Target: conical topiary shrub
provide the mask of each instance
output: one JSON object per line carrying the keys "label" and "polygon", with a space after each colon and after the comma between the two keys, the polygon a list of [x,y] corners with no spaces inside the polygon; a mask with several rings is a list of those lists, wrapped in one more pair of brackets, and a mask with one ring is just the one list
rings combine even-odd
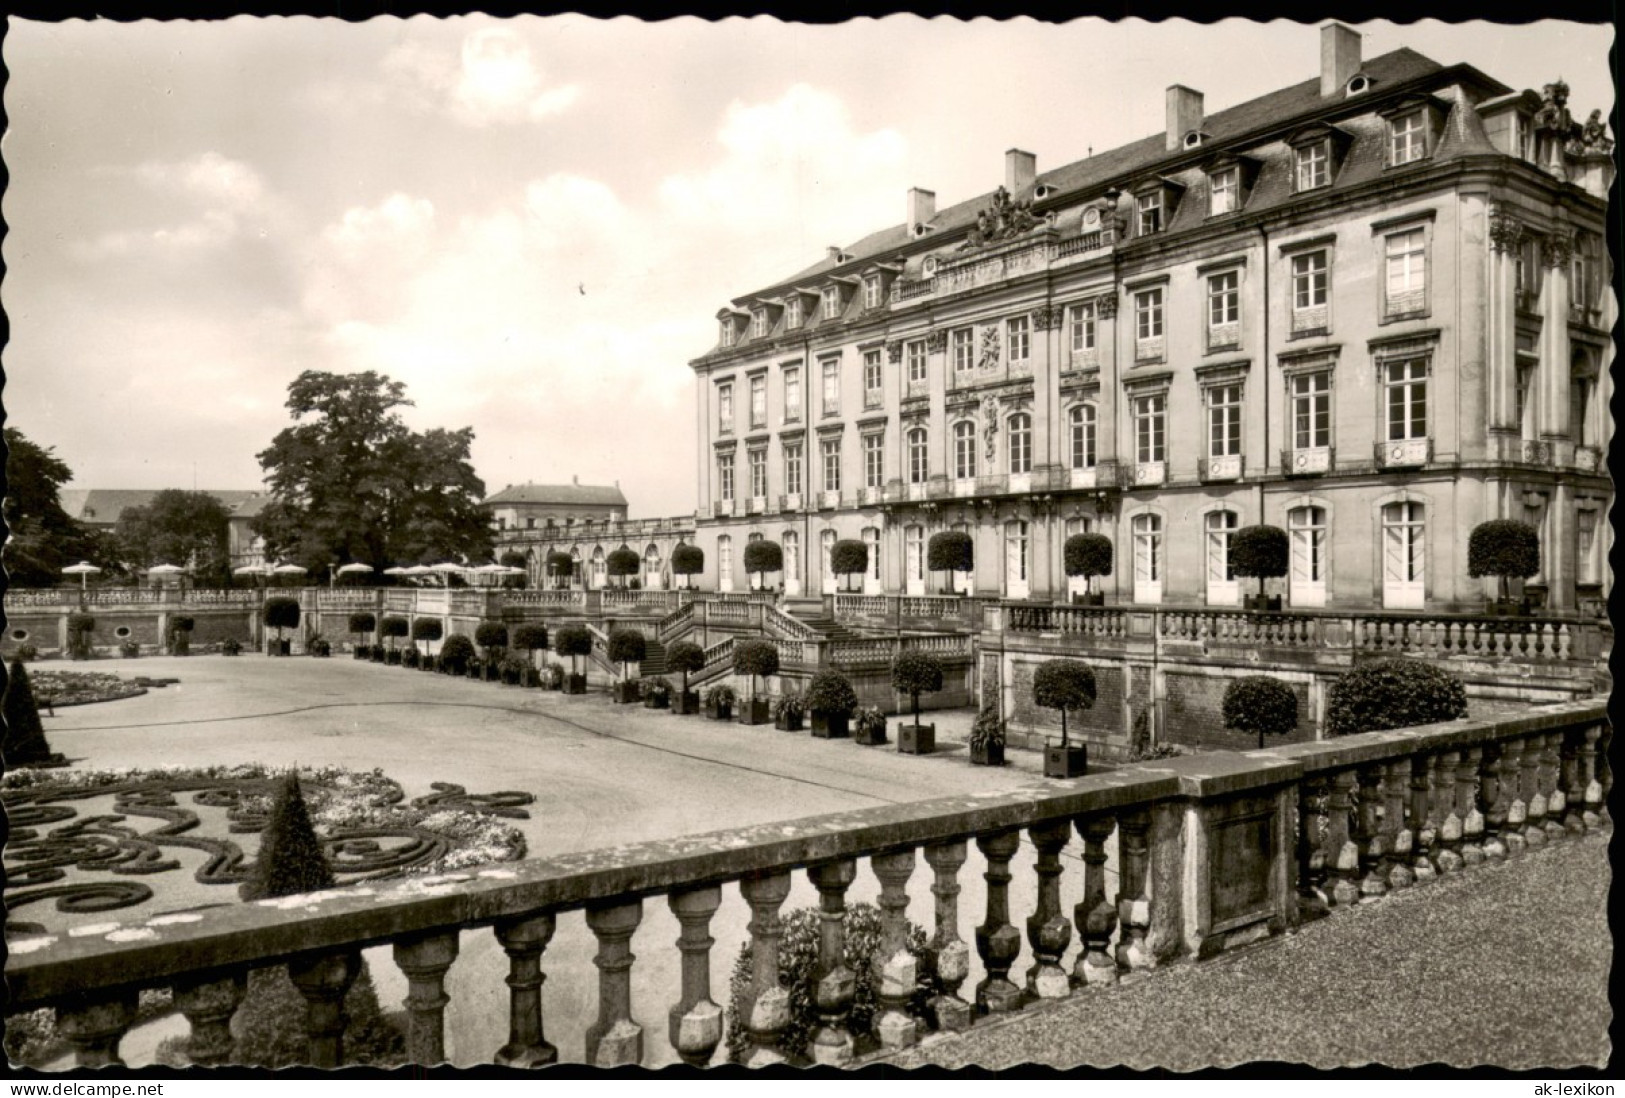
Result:
{"label": "conical topiary shrub", "polygon": [[4,761],[7,767],[30,765],[59,761],[60,757],[52,752],[46,739],[28,673],[21,660],[14,659],[10,666],[3,702],[5,729],[3,748]]}
{"label": "conical topiary shrub", "polygon": [[336,886],[336,880],[311,822],[297,774],[291,772],[279,787],[270,812],[269,821],[261,836],[260,850],[250,876],[239,888],[240,897],[246,901],[273,898],[327,889]]}

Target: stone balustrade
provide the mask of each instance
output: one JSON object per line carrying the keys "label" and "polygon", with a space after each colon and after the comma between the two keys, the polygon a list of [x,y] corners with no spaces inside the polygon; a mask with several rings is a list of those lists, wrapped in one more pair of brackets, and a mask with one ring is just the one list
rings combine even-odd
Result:
{"label": "stone balustrade", "polygon": [[[96,932],[11,938],[7,975],[13,1011],[52,1007],[81,1068],[115,1065],[141,989],[169,987],[191,1027],[189,1054],[202,1065],[232,1062],[232,1023],[249,969],[285,964],[306,1005],[307,1060],[321,1068],[344,1063],[344,998],[365,947],[388,943],[407,981],[408,1051],[416,1064],[444,1060],[449,974],[464,936],[490,931],[509,957],[510,1032],[489,1037],[491,1059],[506,1066],[539,1067],[567,1058],[605,1067],[648,1062],[654,1001],[668,1004],[666,1039],[688,1065],[710,1064],[724,1035],[724,989],[711,986],[713,917],[734,887],[748,908],[749,980],[741,1005],[751,1066],[779,1063],[790,1004],[778,977],[785,900],[801,872],[818,894],[821,926],[814,985],[819,1025],[809,1055],[818,1064],[847,1065],[862,1048],[902,1048],[930,1030],[956,1030],[1183,956],[1202,959],[1347,907],[1610,826],[1607,707],[1575,702],[1497,721],[1462,721],[1240,754],[1225,752],[1126,767],[1037,791],[943,798],[310,894],[99,927]],[[596,942],[595,975],[578,973],[596,992],[596,1018],[579,1047],[559,1048],[546,1038],[542,972],[555,930],[579,911]],[[871,1033],[852,1032],[853,973],[844,966],[848,895],[863,871],[879,884],[878,1006]],[[664,898],[680,927],[678,986],[654,989],[639,980],[635,953],[672,946],[636,938],[648,904]],[[940,989],[917,1016],[912,1004],[921,974],[906,946],[910,913],[926,920]],[[1013,861],[1025,835],[1035,850],[1031,912],[1012,911]],[[987,885],[973,931],[960,908],[961,875],[979,872]],[[1082,896],[1069,911],[1062,895]]]}

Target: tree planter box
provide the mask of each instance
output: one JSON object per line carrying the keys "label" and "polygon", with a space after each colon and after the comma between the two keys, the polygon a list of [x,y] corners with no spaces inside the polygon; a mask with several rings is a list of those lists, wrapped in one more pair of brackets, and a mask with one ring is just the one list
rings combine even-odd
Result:
{"label": "tree planter box", "polygon": [[1262,612],[1280,612],[1282,608],[1282,596],[1269,596],[1251,595],[1244,598],[1244,606],[1246,610]]}
{"label": "tree planter box", "polygon": [[899,726],[898,745],[898,752],[913,755],[928,755],[935,751],[935,724],[921,724],[917,727],[911,723],[905,723]]}
{"label": "tree planter box", "polygon": [[523,685],[527,688],[538,688],[543,685],[540,670],[532,666],[526,668],[523,677]]}
{"label": "tree planter box", "polygon": [[698,692],[694,691],[683,692],[679,691],[673,698],[672,709],[677,715],[693,715],[700,712],[700,700]]}
{"label": "tree planter box", "polygon": [[731,703],[724,705],[706,705],[706,715],[711,719],[717,721],[730,721],[733,715]]}
{"label": "tree planter box", "polygon": [[655,694],[651,694],[643,698],[644,707],[651,709],[662,709],[669,708],[671,700],[669,696]]}
{"label": "tree planter box", "polygon": [[1005,745],[1001,743],[989,743],[981,746],[971,745],[970,750],[970,760],[973,765],[984,766],[1005,766]]}
{"label": "tree planter box", "polygon": [[1104,606],[1104,592],[1094,592],[1092,593],[1074,593],[1071,600],[1074,605],[1089,606]]}
{"label": "tree planter box", "polygon": [[1087,773],[1087,747],[1083,744],[1064,746],[1057,744],[1046,744],[1045,751],[1044,773],[1046,777],[1068,779],[1082,776]]}
{"label": "tree planter box", "polygon": [[387,651],[382,648],[373,648],[370,652],[370,658],[372,662],[387,662]]}
{"label": "tree planter box", "polygon": [[501,682],[501,672],[499,666],[490,663],[486,663],[483,668],[482,676],[485,682]]}
{"label": "tree planter box", "polygon": [[276,657],[287,657],[291,655],[291,640],[274,640],[268,643],[270,644],[269,654]]}
{"label": "tree planter box", "polygon": [[810,732],[813,737],[826,739],[845,738],[850,737],[849,722],[850,718],[845,715],[838,716],[826,715],[813,711]]}
{"label": "tree planter box", "polygon": [[637,704],[641,699],[641,694],[639,684],[635,682],[624,681],[613,683],[611,693],[614,704]]}
{"label": "tree planter box", "polygon": [[176,656],[189,656],[189,641],[181,639],[176,639],[172,644],[172,654]]}
{"label": "tree planter box", "polygon": [[437,668],[437,661],[435,657],[429,656],[425,656],[420,663],[420,669],[425,672],[434,673]]}
{"label": "tree planter box", "polygon": [[402,652],[395,650],[390,650],[386,656],[386,664],[392,666],[399,666],[402,662]]}
{"label": "tree planter box", "polygon": [[772,719],[770,705],[767,699],[755,699],[742,703],[739,718],[739,723],[747,725],[758,725],[770,723]]}
{"label": "tree planter box", "polygon": [[584,695],[587,691],[587,680],[585,674],[567,674],[564,681],[563,692],[568,695]]}
{"label": "tree planter box", "polygon": [[800,714],[792,715],[785,714],[775,719],[774,724],[779,731],[796,732],[803,730],[803,719]]}
{"label": "tree planter box", "polygon": [[862,746],[883,746],[889,742],[886,732],[885,724],[883,723],[872,731],[859,728],[854,731],[853,737],[856,743]]}
{"label": "tree planter box", "polygon": [[357,645],[352,653],[355,660],[367,660],[371,658],[371,650],[366,646]]}

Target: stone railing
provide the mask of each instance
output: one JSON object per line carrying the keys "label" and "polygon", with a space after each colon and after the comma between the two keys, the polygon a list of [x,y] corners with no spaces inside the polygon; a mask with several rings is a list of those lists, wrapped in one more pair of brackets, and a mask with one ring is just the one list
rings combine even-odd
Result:
{"label": "stone railing", "polygon": [[1431,657],[1470,656],[1487,659],[1532,662],[1562,661],[1577,657],[1575,641],[1580,630],[1596,624],[1578,620],[1543,618],[1421,618],[1369,615],[1355,618],[1352,632],[1354,647],[1360,651],[1416,655]]}
{"label": "stone railing", "polygon": [[828,597],[829,612],[836,617],[891,628],[915,628],[949,622],[970,625],[974,619],[975,599],[962,596],[863,595],[839,593]]}
{"label": "stone railing", "polygon": [[691,592],[672,590],[635,589],[604,589],[601,604],[605,612],[619,611],[646,612],[666,614],[674,610],[693,597]]}
{"label": "stone railing", "polygon": [[657,625],[656,637],[663,645],[678,638],[691,629],[694,618],[696,603],[686,602],[675,610],[663,617]]}
{"label": "stone railing", "polygon": [[1258,644],[1279,647],[1319,647],[1322,643],[1319,618],[1307,615],[1234,612],[1169,610],[1157,614],[1158,635],[1165,639],[1242,644]]}
{"label": "stone railing", "polygon": [[[542,1066],[566,1057],[605,1067],[671,1059],[644,1047],[651,995],[670,1003],[668,1035],[675,1055],[692,1066],[709,1064],[724,1036],[725,1010],[711,984],[714,944],[731,959],[738,941],[713,942],[713,917],[735,886],[749,910],[750,979],[740,1002],[751,1067],[777,1063],[791,1004],[779,978],[784,906],[799,872],[819,894],[823,925],[814,966],[822,1024],[809,1049],[815,1062],[840,1066],[854,1057],[853,978],[845,965],[848,895],[864,862],[880,886],[879,1000],[871,1034],[885,1050],[914,1044],[923,1029],[956,1030],[1185,957],[1201,959],[1424,882],[1609,827],[1606,706],[1566,704],[1495,722],[1462,721],[1245,753],[1218,752],[1118,769],[1052,787],[888,806],[360,887],[337,888],[287,901],[264,901],[9,940],[10,1010],[52,1009],[81,1069],[115,1065],[141,989],[167,987],[192,1028],[186,1050],[202,1066],[233,1061],[232,1024],[250,969],[285,964],[306,1008],[307,1061],[324,1069],[344,1063],[344,997],[359,971],[361,949],[386,942],[407,980],[407,1057],[421,1066],[445,1061],[449,974],[464,938],[489,928],[509,959],[510,1031],[488,1037],[489,1056],[504,1066]],[[543,958],[560,925],[579,910],[596,943],[595,974],[569,949],[547,975],[597,986],[596,1017],[579,1045],[558,1049],[544,1032]],[[664,897],[679,926],[677,986],[653,989],[635,968],[633,944],[650,898]],[[908,945],[910,911],[931,913],[929,941],[941,990],[918,1018],[911,1003],[920,976]],[[1025,838],[1035,850],[1024,988],[1011,979],[1023,949],[1021,912],[1012,912],[1012,863]],[[959,897],[966,864],[986,880],[981,921],[967,943]],[[1061,857],[1077,836],[1081,860]],[[1064,967],[1075,933],[1082,947]],[[1069,913],[1062,894],[1082,896]]]}
{"label": "stone railing", "polygon": [[966,659],[972,655],[972,638],[967,634],[947,633],[932,635],[910,635],[833,640],[827,644],[829,659],[835,666],[848,668],[889,666],[900,651],[921,651],[947,660]]}
{"label": "stone railing", "polygon": [[889,609],[888,597],[884,595],[868,595],[849,593],[837,593],[834,597],[834,612],[837,617],[858,617],[887,618]]}
{"label": "stone railing", "polygon": [[335,609],[373,609],[379,604],[379,590],[374,588],[361,589],[317,589],[315,595],[317,608],[322,610]]}
{"label": "stone railing", "polygon": [[549,590],[534,590],[504,591],[501,597],[504,605],[520,607],[549,607],[576,610],[583,608],[586,601],[586,592],[578,589],[553,589]]}
{"label": "stone railing", "polygon": [[413,604],[407,608],[419,615],[443,615],[449,613],[452,608],[451,590],[423,590],[412,592],[414,599]]}
{"label": "stone railing", "polygon": [[991,629],[1023,633],[1050,633],[1115,638],[1127,636],[1126,614],[1122,608],[1092,607],[1011,603],[990,608],[1001,621],[992,622]]}
{"label": "stone railing", "polygon": [[392,612],[412,612],[418,609],[417,591],[408,589],[399,590],[384,590],[383,595],[383,609]]}
{"label": "stone railing", "polygon": [[204,606],[230,606],[251,607],[258,606],[263,602],[264,594],[261,590],[245,589],[204,589],[187,590],[183,603]]}
{"label": "stone railing", "polygon": [[763,609],[762,623],[766,632],[772,637],[802,641],[813,641],[819,639],[820,634],[806,623],[795,617],[780,610],[775,606],[768,606]]}

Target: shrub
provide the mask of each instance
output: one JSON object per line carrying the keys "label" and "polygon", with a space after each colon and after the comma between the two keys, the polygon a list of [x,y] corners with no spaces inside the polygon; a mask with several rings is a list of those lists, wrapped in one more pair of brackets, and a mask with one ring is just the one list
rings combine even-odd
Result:
{"label": "shrub", "polygon": [[1327,693],[1326,732],[1330,737],[1421,725],[1466,717],[1467,705],[1463,684],[1454,676],[1430,663],[1404,658],[1391,658],[1366,664],[1337,677]]}
{"label": "shrub", "polygon": [[233,638],[229,638],[222,642],[221,647],[222,654],[229,656],[235,656],[240,654],[242,647],[241,642]]}
{"label": "shrub", "polygon": [[1285,576],[1289,568],[1290,544],[1288,533],[1278,527],[1267,525],[1252,525],[1240,529],[1231,535],[1228,557],[1230,568],[1237,576],[1252,577],[1259,579],[1259,594],[1263,595],[1264,579]]}
{"label": "shrub", "polygon": [[704,572],[705,559],[704,552],[699,547],[680,543],[672,551],[670,561],[673,574],[688,577]]}
{"label": "shrub", "polygon": [[475,655],[474,645],[469,638],[461,634],[451,634],[442,643],[439,658],[440,668],[452,674],[463,674]]}
{"label": "shrub", "polygon": [[632,577],[637,575],[641,568],[641,559],[638,553],[627,546],[623,545],[608,554],[606,562],[608,575],[612,577]]}
{"label": "shrub", "polygon": [[931,571],[945,571],[949,573],[949,593],[953,593],[953,572],[971,572],[974,567],[974,543],[969,534],[963,531],[950,530],[937,533],[930,538],[927,548],[927,568]]}
{"label": "shrub", "polygon": [[418,618],[413,621],[411,627],[411,636],[414,641],[420,641],[431,642],[440,640],[444,634],[443,623],[437,618]]}
{"label": "shrub", "polygon": [[528,652],[547,648],[549,639],[548,632],[545,626],[533,623],[527,623],[516,627],[512,634],[512,644],[514,648],[520,649]]}
{"label": "shrub", "polygon": [[1477,524],[1470,533],[1468,547],[1468,573],[1470,577],[1494,576],[1498,578],[1499,598],[1504,601],[1509,597],[1508,586],[1510,578],[1526,579],[1540,572],[1540,547],[1538,531],[1529,524],[1514,520],[1492,520]]}
{"label": "shrub", "polygon": [[3,757],[6,767],[49,761],[53,755],[44,732],[28,673],[22,661],[15,658],[11,663],[2,706],[5,724],[3,747]]}
{"label": "shrub", "polygon": [[319,635],[311,639],[309,650],[312,655],[325,657],[331,655],[331,643],[325,638]]}
{"label": "shrub", "polygon": [[527,659],[521,656],[510,654],[502,659],[500,666],[500,672],[504,681],[513,684],[523,684],[525,672],[532,666]]}
{"label": "shrub", "polygon": [[849,717],[857,707],[858,700],[849,680],[839,672],[830,670],[816,672],[810,681],[805,697],[805,703],[811,711],[829,717]]}
{"label": "shrub", "polygon": [[831,551],[831,571],[838,576],[862,575],[869,569],[869,553],[868,546],[860,540],[844,539],[836,542]]}
{"label": "shrub", "polygon": [[759,540],[747,543],[744,553],[744,565],[746,573],[751,575],[782,571],[784,555],[782,547],[778,542],[769,540]]}
{"label": "shrub", "polygon": [[88,613],[76,612],[68,615],[69,646],[70,654],[76,657],[83,658],[89,655],[89,638],[95,627],[95,618]]}
{"label": "shrub", "polygon": [[350,614],[348,620],[348,631],[353,634],[370,634],[376,629],[377,621],[374,613],[363,611]]}
{"label": "shrub", "polygon": [[1068,576],[1080,576],[1086,579],[1086,590],[1090,590],[1093,577],[1111,575],[1113,566],[1113,547],[1109,538],[1100,533],[1081,533],[1070,536],[1064,544],[1064,561],[1065,571]]}
{"label": "shrub", "polygon": [[506,625],[499,621],[489,621],[481,621],[476,627],[475,636],[476,643],[483,649],[487,651],[506,648],[508,644],[508,631]]}
{"label": "shrub", "polygon": [[382,637],[391,640],[408,636],[410,627],[408,619],[402,616],[391,615],[383,618],[380,624],[380,633]]}
{"label": "shrub", "polygon": [[239,887],[240,898],[245,902],[312,892],[335,887],[336,880],[310,819],[297,774],[290,772],[279,785],[269,815],[269,819],[260,839],[260,851],[246,879]]}
{"label": "shrub", "polygon": [[177,615],[171,619],[171,629],[176,632],[185,633],[189,633],[193,631],[195,627],[195,621],[191,616],[183,615]]}
{"label": "shrub", "polygon": [[756,692],[756,678],[777,674],[781,665],[777,647],[771,641],[756,639],[739,642],[735,645],[733,666],[736,673],[750,675],[753,699]]}
{"label": "shrub", "polygon": [[774,718],[799,718],[803,716],[805,709],[803,700],[799,695],[787,694],[780,697],[775,703],[773,709]]}
{"label": "shrub", "polygon": [[38,656],[38,651],[37,647],[30,643],[22,643],[15,651],[15,658],[25,663],[36,660]]}
{"label": "shrub", "polygon": [[704,650],[697,644],[691,641],[679,641],[671,646],[666,653],[666,662],[668,667],[682,674],[682,689],[684,694],[688,694],[688,677],[690,673],[701,670],[705,663]]}
{"label": "shrub", "polygon": [[574,559],[568,554],[554,550],[546,556],[546,569],[549,574],[560,580],[567,580],[574,572]]}
{"label": "shrub", "polygon": [[[793,1061],[807,1061],[820,1023],[814,997],[818,981],[821,926],[820,910],[810,906],[791,911],[782,919],[778,981],[789,995],[789,1021],[780,1036],[780,1048]],[[882,919],[876,905],[855,902],[846,906],[843,964],[855,977],[855,993],[847,1023],[849,1031],[861,1040],[871,1033],[879,1004],[879,983],[875,965],[882,946]],[[742,1062],[750,1047],[746,1024],[753,971],[749,942],[743,943],[731,974],[726,1043],[729,1061]],[[916,1017],[924,1016],[927,1002],[942,991],[937,975],[936,955],[923,928],[910,921],[907,949],[917,959],[917,986],[909,1008]]]}
{"label": "shrub", "polygon": [[658,702],[669,702],[672,694],[671,684],[663,678],[656,676],[642,680],[640,686],[640,693],[646,699],[652,699]]}
{"label": "shrub", "polygon": [[1071,711],[1081,711],[1091,708],[1096,698],[1096,682],[1092,669],[1080,661],[1065,659],[1049,660],[1038,668],[1033,679],[1033,698],[1036,705],[1060,710],[1062,721],[1062,746],[1068,745],[1067,713]]}
{"label": "shrub", "polygon": [[990,746],[1002,746],[1006,743],[1005,723],[999,716],[996,707],[989,705],[981,709],[973,723],[969,740],[970,746],[979,750],[983,750]]}
{"label": "shrub", "polygon": [[891,672],[893,689],[910,697],[915,726],[919,727],[919,694],[932,693],[942,690],[944,678],[942,663],[930,654],[912,650],[906,650],[899,653],[892,665]]}
{"label": "shrub", "polygon": [[875,735],[884,736],[886,716],[879,707],[871,706],[858,710],[855,723],[857,732],[861,735]]}
{"label": "shrub", "polygon": [[647,640],[644,634],[634,629],[612,629],[606,647],[610,660],[622,666],[623,676],[629,672],[628,664],[641,663],[647,656]]}
{"label": "shrub", "polygon": [[410,668],[417,668],[420,663],[420,654],[418,650],[415,646],[408,646],[402,654],[401,662],[403,667]]}
{"label": "shrub", "polygon": [[737,694],[731,686],[724,684],[719,684],[708,690],[704,697],[704,704],[709,707],[718,708],[734,705],[737,700]]}
{"label": "shrub", "polygon": [[1225,728],[1246,733],[1257,733],[1260,750],[1265,747],[1265,735],[1286,735],[1298,727],[1297,695],[1285,682],[1265,676],[1249,676],[1232,681],[1226,689],[1222,701],[1222,715]]}
{"label": "shrub", "polygon": [[267,600],[264,607],[264,622],[267,627],[276,628],[279,632],[283,629],[297,628],[300,622],[300,607],[297,599],[285,596],[276,596]]}
{"label": "shrub", "polygon": [[96,622],[95,617],[87,613],[75,612],[68,615],[68,629],[71,634],[87,634],[95,630]]}
{"label": "shrub", "polygon": [[546,667],[543,672],[545,684],[555,690],[563,686],[564,678],[564,671],[560,666],[553,664]]}
{"label": "shrub", "polygon": [[592,635],[585,625],[571,624],[560,628],[556,633],[554,639],[554,650],[561,656],[571,657],[572,673],[577,666],[576,658],[590,655],[592,648]]}
{"label": "shrub", "polygon": [[139,643],[132,639],[121,642],[119,646],[120,654],[126,657],[134,657],[139,655],[140,649]]}

